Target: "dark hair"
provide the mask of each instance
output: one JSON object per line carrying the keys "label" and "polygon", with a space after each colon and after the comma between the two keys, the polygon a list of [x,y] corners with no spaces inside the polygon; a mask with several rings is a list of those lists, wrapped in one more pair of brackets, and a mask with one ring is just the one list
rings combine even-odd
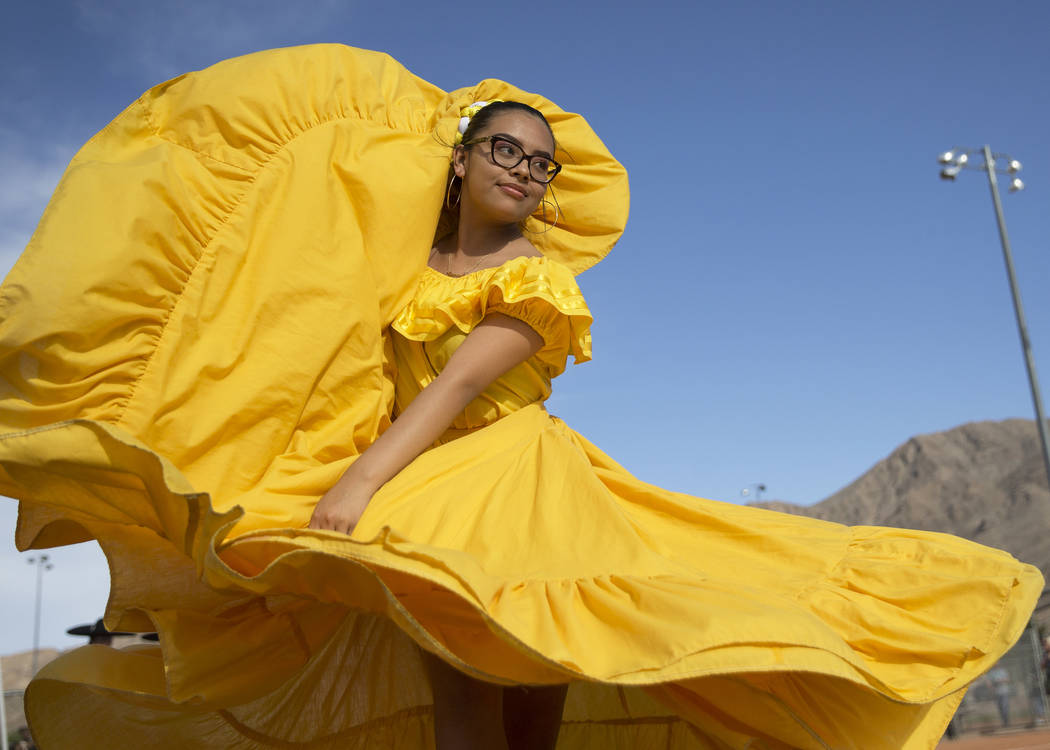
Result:
{"label": "dark hair", "polygon": [[551,135],[553,142],[554,138],[553,132],[544,115],[538,110],[526,104],[516,101],[497,101],[485,106],[472,117],[463,135],[463,142],[467,142],[473,139],[479,131],[483,129],[492,119],[500,114],[517,111],[526,113],[535,117],[542,121]]}
{"label": "dark hair", "polygon": [[[544,115],[538,110],[524,103],[515,101],[498,101],[485,106],[472,117],[463,135],[462,142],[468,142],[496,116],[502,113],[513,112],[521,112],[534,116],[544,123],[554,142],[555,150],[558,146],[551,128]],[[454,231],[458,223],[458,202],[461,185],[450,164],[446,192],[434,238],[435,244],[443,237]],[[548,184],[548,188],[553,193],[553,187]]]}

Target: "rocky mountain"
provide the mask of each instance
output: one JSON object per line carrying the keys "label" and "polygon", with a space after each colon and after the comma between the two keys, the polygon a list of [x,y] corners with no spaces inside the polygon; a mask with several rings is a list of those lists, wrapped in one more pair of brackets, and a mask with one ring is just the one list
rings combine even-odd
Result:
{"label": "rocky mountain", "polygon": [[[1034,420],[1012,419],[1003,421],[970,423],[942,432],[913,437],[848,486],[812,506],[801,506],[777,501],[756,503],[762,507],[854,525],[881,525],[947,532],[1006,550],[1021,560],[1037,566],[1050,580],[1050,491]],[[1039,622],[1050,622],[1050,597],[1044,595],[1036,615]]]}

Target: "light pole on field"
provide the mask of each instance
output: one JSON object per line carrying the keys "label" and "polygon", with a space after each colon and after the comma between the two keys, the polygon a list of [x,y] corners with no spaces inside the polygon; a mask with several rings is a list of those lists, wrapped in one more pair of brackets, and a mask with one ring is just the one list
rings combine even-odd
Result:
{"label": "light pole on field", "polygon": [[[986,172],[989,183],[1009,283],[1030,387],[1036,415],[1036,419],[1048,484],[1050,484],[1050,441],[1031,346],[1014,268],[1011,250],[998,188],[997,174],[1007,175],[1011,180],[1009,192],[1013,193],[1024,189],[1024,184],[1017,175],[1021,168],[1021,163],[1005,154],[993,153],[986,144],[982,149],[954,148],[942,154],[938,160],[943,166],[940,175],[942,179],[953,181],[963,169],[976,169]],[[1006,166],[1000,168],[996,163],[1000,161]],[[982,163],[974,163],[979,158]]]}
{"label": "light pole on field", "polygon": [[38,668],[39,636],[41,612],[42,586],[43,574],[45,570],[50,570],[54,567],[49,561],[49,556],[45,554],[28,558],[28,563],[37,567],[36,597],[34,623],[34,633],[32,667],[32,675],[35,676]]}
{"label": "light pole on field", "polygon": [[750,501],[752,500],[755,502],[761,501],[761,494],[766,490],[766,486],[762,483],[754,483],[749,485],[741,490],[741,496]]}

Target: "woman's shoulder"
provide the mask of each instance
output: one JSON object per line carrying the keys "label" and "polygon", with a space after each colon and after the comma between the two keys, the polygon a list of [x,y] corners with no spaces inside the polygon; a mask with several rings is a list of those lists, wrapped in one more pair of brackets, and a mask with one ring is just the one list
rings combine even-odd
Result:
{"label": "woman's shoulder", "polygon": [[439,242],[432,248],[428,262],[427,269],[437,275],[449,279],[472,278],[519,261],[526,258],[532,258],[543,259],[543,255],[538,249],[524,238],[519,240],[496,252],[489,255],[476,267],[463,274],[452,274],[440,270],[440,258],[453,249],[449,247],[447,242]]}
{"label": "woman's shoulder", "polygon": [[521,257],[530,257],[541,258],[546,257],[536,246],[526,240],[516,248],[516,258]]}
{"label": "woman's shoulder", "polygon": [[590,325],[592,317],[571,269],[541,254],[522,255],[507,259],[502,263],[457,277],[448,276],[428,266],[413,297],[392,323],[392,328],[406,338],[418,341],[434,340],[453,327],[467,334],[489,314],[498,313],[517,318],[528,324],[544,338],[546,345],[537,356],[546,364],[552,377],[563,371],[567,354],[572,354],[578,363],[590,359]]}
{"label": "woman's shoulder", "polygon": [[412,299],[395,321],[395,328],[406,331],[417,328],[413,323],[422,319],[443,319],[446,329],[450,323],[467,332],[489,311],[504,310],[509,306],[549,307],[554,314],[590,316],[586,303],[571,271],[559,262],[538,253],[534,255],[519,255],[506,259],[501,264],[475,270],[461,276],[449,276],[430,266],[426,267]]}
{"label": "woman's shoulder", "polygon": [[531,252],[526,251],[500,259],[496,258],[489,264],[461,275],[449,275],[429,265],[425,267],[424,278],[432,283],[442,283],[458,287],[470,287],[483,288],[489,285],[494,279],[510,274],[531,276],[539,274],[547,275],[554,273],[565,279],[574,279],[573,274],[569,269],[557,261],[548,258],[530,245]]}

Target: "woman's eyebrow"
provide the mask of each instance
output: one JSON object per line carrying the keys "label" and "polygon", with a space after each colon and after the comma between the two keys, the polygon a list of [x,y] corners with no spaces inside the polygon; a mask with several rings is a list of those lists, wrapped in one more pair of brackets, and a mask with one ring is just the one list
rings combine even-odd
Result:
{"label": "woman's eyebrow", "polygon": [[[488,137],[497,137],[510,142],[520,147],[524,151],[525,149],[522,143],[514,137],[505,133],[495,133]],[[552,154],[544,150],[540,150],[527,155],[541,155],[549,158],[553,158]]]}

